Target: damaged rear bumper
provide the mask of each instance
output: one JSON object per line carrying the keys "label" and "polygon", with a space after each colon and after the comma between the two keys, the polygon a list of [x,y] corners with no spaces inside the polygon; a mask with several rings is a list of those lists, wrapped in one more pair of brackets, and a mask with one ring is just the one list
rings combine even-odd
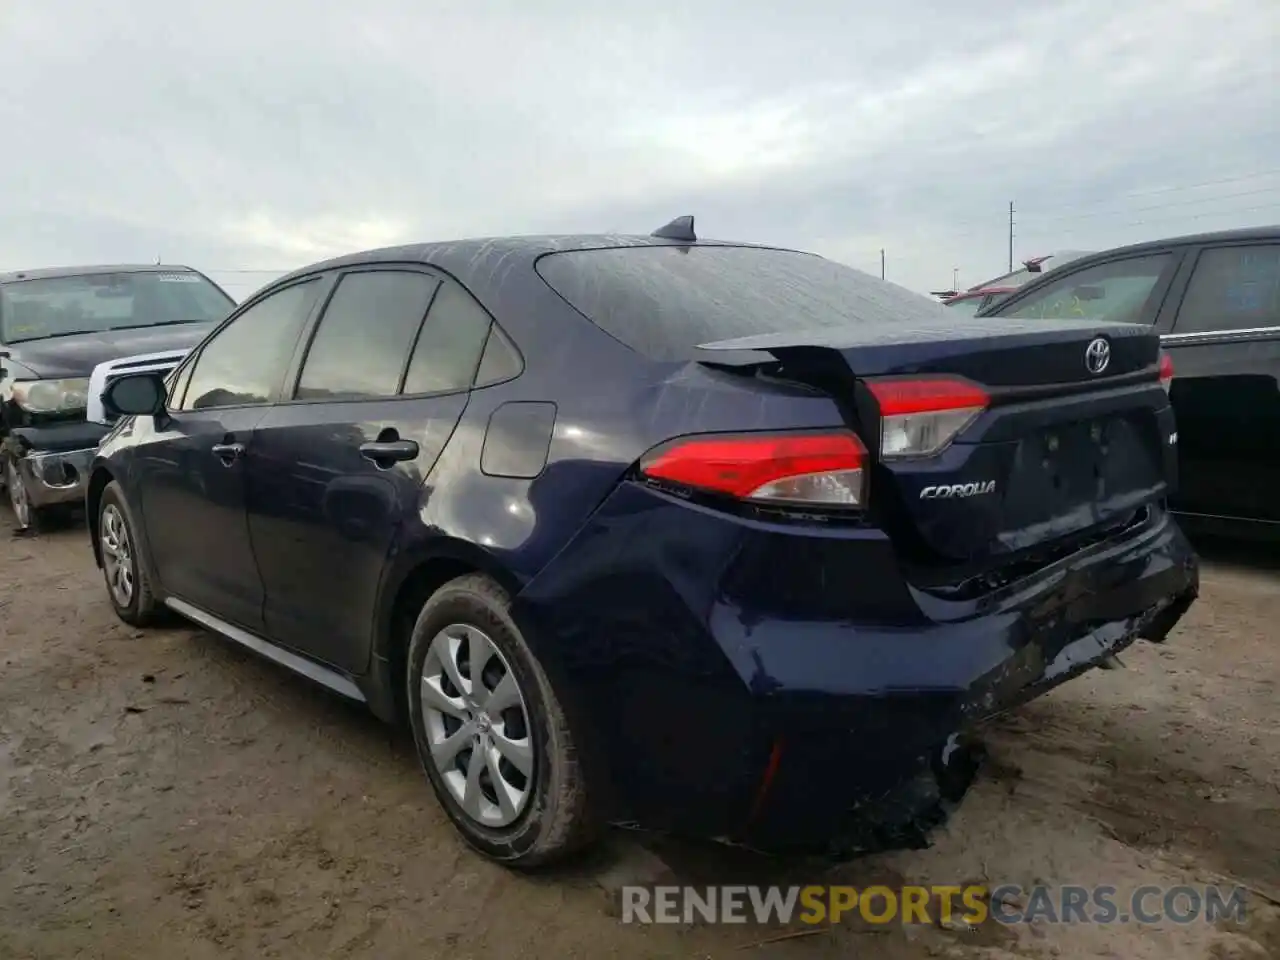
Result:
{"label": "damaged rear bumper", "polygon": [[[1019,706],[1104,663],[1140,639],[1162,643],[1197,598],[1199,586],[1198,562],[1182,531],[1165,515],[1137,535],[1064,560],[981,612],[939,620],[937,629],[963,631],[938,642],[965,645],[976,655],[995,640],[1006,652],[981,672],[968,677],[957,660],[951,690],[930,685],[934,671],[923,669],[915,692],[898,687],[871,695],[867,711],[881,710],[879,722],[848,728],[846,741],[821,733],[810,716],[778,718],[778,730],[798,729],[802,745],[792,752],[790,771],[780,762],[769,790],[771,798],[743,828],[755,847],[842,857],[881,850],[925,847],[929,831],[944,822],[966,792],[986,755],[972,728],[979,722]],[[813,799],[828,790],[854,798],[846,807]],[[865,776],[854,771],[877,767],[892,774]],[[972,638],[971,627],[991,632],[987,641]],[[847,773],[834,776],[824,774],[834,761]],[[921,719],[901,717],[915,702]]]}
{"label": "damaged rear bumper", "polygon": [[888,539],[877,529],[814,536],[762,523],[749,525],[674,503],[648,490],[624,487],[604,504],[591,525],[516,598],[515,609],[544,655],[561,669],[588,734],[587,752],[614,817],[657,829],[725,839],[770,852],[840,855],[920,844],[966,791],[983,755],[968,733],[977,722],[1025,702],[1104,662],[1139,638],[1162,641],[1197,596],[1199,563],[1185,537],[1163,510],[1119,537],[1096,544],[976,600],[946,600],[906,583]]}

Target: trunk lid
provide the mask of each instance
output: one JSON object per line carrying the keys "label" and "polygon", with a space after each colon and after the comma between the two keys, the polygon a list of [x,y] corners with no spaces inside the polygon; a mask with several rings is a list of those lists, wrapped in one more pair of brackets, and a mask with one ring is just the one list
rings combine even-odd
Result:
{"label": "trunk lid", "polygon": [[[1081,321],[1059,322],[978,319],[941,327],[859,328],[751,337],[702,345],[697,352],[698,361],[716,366],[752,366],[829,391],[873,453],[870,506],[906,560],[929,565],[980,567],[1126,522],[1167,495],[1176,475],[1173,418],[1159,379],[1159,338],[1146,326]],[[938,376],[959,377],[984,389],[990,403],[937,454],[912,460],[880,457],[881,412],[870,386],[882,378]]]}

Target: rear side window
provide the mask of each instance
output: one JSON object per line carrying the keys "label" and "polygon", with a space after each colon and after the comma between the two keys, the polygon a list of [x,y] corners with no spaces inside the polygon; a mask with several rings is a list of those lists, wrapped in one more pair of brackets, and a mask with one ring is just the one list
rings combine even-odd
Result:
{"label": "rear side window", "polygon": [[1210,248],[1200,255],[1178,315],[1174,329],[1177,334],[1236,330],[1280,326],[1280,244]]}
{"label": "rear side window", "polygon": [[415,394],[458,391],[468,389],[472,384],[489,331],[491,319],[481,306],[457,283],[445,280],[435,298],[410,360],[403,393]]}
{"label": "rear side window", "polygon": [[418,272],[378,270],[343,275],[322,316],[303,365],[296,392],[297,399],[372,398],[396,396],[410,351],[439,282],[434,278]]}
{"label": "rear side window", "polygon": [[997,316],[1025,319],[1054,319],[1091,318],[1119,322],[1141,322],[1148,302],[1160,281],[1173,262],[1173,255],[1166,253],[1107,262],[1063,276],[1018,301],[1009,308],[995,310]]}
{"label": "rear side window", "polygon": [[520,374],[522,370],[522,360],[514,347],[498,326],[493,325],[487,340],[477,373],[475,383],[477,387],[496,384],[512,378]]}
{"label": "rear side window", "polygon": [[576,309],[616,339],[651,358],[669,362],[688,358],[691,349],[703,343],[771,333],[830,329],[865,323],[903,325],[918,321],[945,322],[949,314],[939,302],[840,264],[808,254],[752,247],[678,246],[638,246],[556,253],[539,259],[537,269],[545,281]]}

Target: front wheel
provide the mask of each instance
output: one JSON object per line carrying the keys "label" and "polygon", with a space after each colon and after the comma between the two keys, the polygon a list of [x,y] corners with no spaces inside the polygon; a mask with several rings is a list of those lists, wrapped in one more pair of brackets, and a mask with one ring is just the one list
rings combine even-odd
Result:
{"label": "front wheel", "polygon": [[18,470],[14,458],[6,455],[4,459],[4,481],[11,511],[13,515],[17,531],[23,534],[35,528],[36,513],[30,502],[24,482]]}
{"label": "front wheel", "polygon": [[577,747],[564,710],[546,674],[510,616],[506,592],[484,575],[469,575],[451,581],[435,593],[425,605],[414,626],[407,661],[409,715],[420,762],[440,802],[467,843],[491,859],[513,867],[534,868],[562,858],[588,843],[596,831]]}
{"label": "front wheel", "polygon": [[43,527],[54,526],[66,522],[70,515],[71,507],[66,504],[56,504],[38,508],[33,505],[15,458],[9,455],[3,455],[3,480],[8,501],[15,523],[16,532],[20,535],[33,534]]}
{"label": "front wheel", "polygon": [[108,596],[117,615],[125,622],[134,626],[147,626],[162,620],[164,612],[153,591],[136,525],[118,483],[113,481],[105,487],[99,503],[97,530],[103,570]]}

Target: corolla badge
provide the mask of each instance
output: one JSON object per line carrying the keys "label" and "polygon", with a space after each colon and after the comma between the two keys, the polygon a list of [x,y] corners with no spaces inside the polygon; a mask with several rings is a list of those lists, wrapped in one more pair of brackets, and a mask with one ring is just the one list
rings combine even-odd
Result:
{"label": "corolla badge", "polygon": [[964,498],[989,494],[995,492],[996,486],[995,480],[990,481],[962,483],[946,485],[932,485],[924,487],[919,494],[919,499],[941,499]]}
{"label": "corolla badge", "polygon": [[1097,337],[1088,344],[1085,353],[1085,364],[1087,369],[1091,374],[1098,375],[1104,372],[1109,365],[1111,350],[1109,342],[1104,337]]}

